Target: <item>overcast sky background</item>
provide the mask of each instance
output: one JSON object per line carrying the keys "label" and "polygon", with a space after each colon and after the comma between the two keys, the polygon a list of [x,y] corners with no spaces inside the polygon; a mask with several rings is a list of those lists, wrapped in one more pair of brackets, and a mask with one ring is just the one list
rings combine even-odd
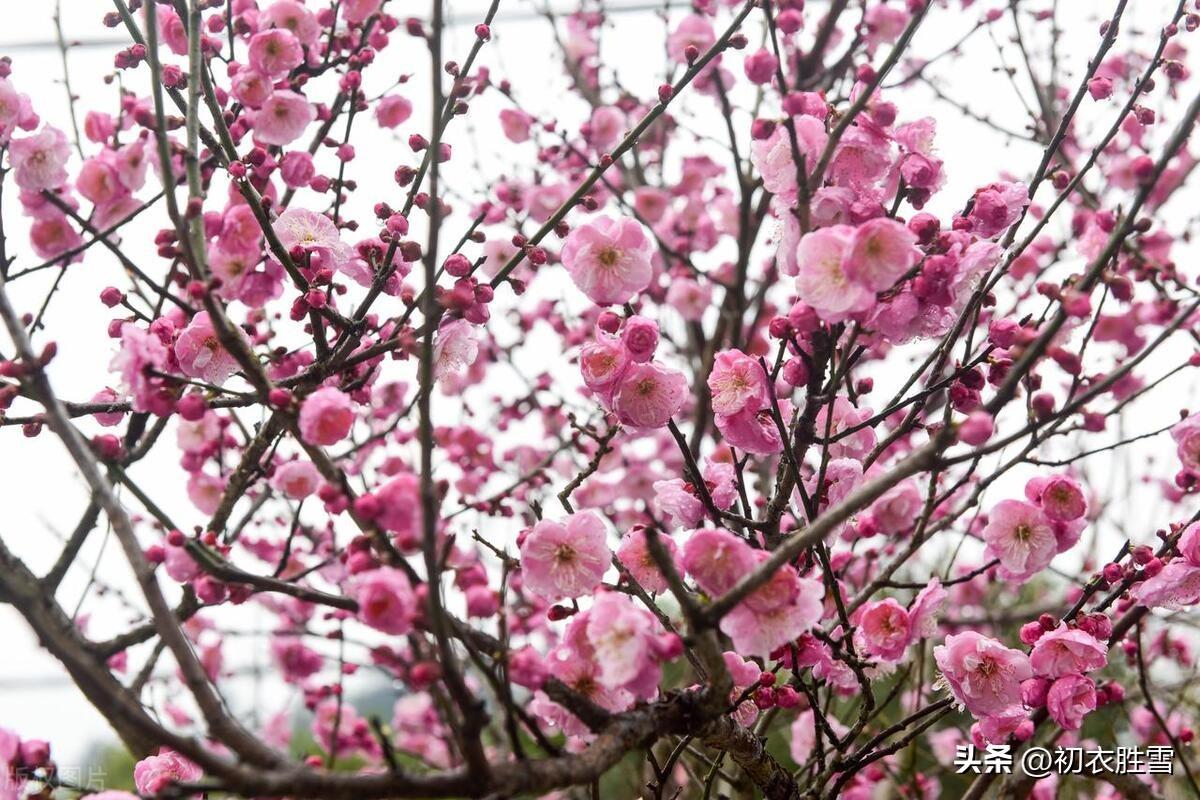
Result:
{"label": "overcast sky background", "polygon": [[[22,736],[50,739],[61,764],[79,764],[91,746],[112,736],[101,716],[77,692],[12,609],[0,606],[5,658],[0,658],[0,726],[15,728]],[[16,428],[4,428],[0,438],[0,502],[5,507],[3,537],[37,570],[45,569],[58,553],[58,535],[71,531],[86,503],[86,492],[51,434],[27,441]],[[111,313],[95,300],[101,288],[121,279],[114,258],[95,247],[82,265],[73,266],[47,314],[47,326],[61,347],[52,375],[62,397],[83,401],[108,381],[107,367],[115,345],[102,335]],[[528,0],[505,0],[493,27],[495,38],[481,56],[496,81],[510,78],[523,105],[531,112],[556,117],[572,131],[587,117],[583,103],[569,96],[547,23]],[[367,123],[356,128],[358,157],[348,172],[361,184],[350,211],[366,222],[372,202],[398,197],[390,173],[408,154],[404,141],[412,131],[425,131],[428,117],[427,52],[398,30],[393,45],[382,54],[388,68],[373,68],[367,92],[385,89],[389,75],[415,71],[418,77],[403,89],[418,108],[396,137]],[[1027,143],[1011,142],[946,106],[910,103],[900,106],[901,121],[931,114],[938,119],[938,147],[947,165],[949,184],[931,210],[945,212],[960,207],[971,191],[1012,169],[1022,174],[1035,166],[1040,150]],[[44,119],[69,132],[61,59],[53,44],[52,2],[10,3],[0,8],[0,55],[12,55],[15,87],[31,96]],[[492,96],[473,103],[473,112],[448,135],[456,150],[447,181],[457,195],[451,201],[462,207],[515,162],[533,163],[532,144],[515,148],[500,137],[493,119],[500,106]],[[617,69],[623,86],[648,98],[664,76],[663,25],[655,11],[614,14],[603,37],[604,63]],[[1015,129],[1022,126],[1022,110],[1013,88],[995,68],[1001,63],[989,38],[978,35],[960,66],[933,70],[943,92]],[[168,442],[132,472],[171,515],[189,525],[203,521],[185,497],[180,470]],[[116,88],[103,84],[117,46],[74,48],[70,54],[71,76],[81,115],[92,106],[112,110]],[[1163,437],[1130,449],[1141,466],[1131,477],[1115,458],[1104,479],[1125,485],[1126,507],[1114,511],[1166,524],[1156,492],[1142,487],[1134,479],[1156,453],[1170,455],[1169,442]],[[1097,12],[1110,13],[1110,3],[1065,0],[1063,20],[1074,19],[1061,38],[1066,74],[1077,77],[1096,44]],[[88,584],[87,567],[99,562],[98,576],[113,586],[130,586],[116,543],[95,535],[60,592],[59,599],[70,611]],[[926,57],[941,51],[998,2],[980,2],[963,11],[956,0],[952,9],[935,8],[917,36],[913,52]],[[65,0],[64,25],[68,40],[116,40],[122,31],[103,28],[99,20],[111,7],[106,0]],[[446,3],[451,17],[465,21],[448,31],[445,58],[462,60],[474,37],[472,29],[486,5],[461,1]],[[24,226],[13,192],[7,192],[2,209],[18,269],[37,261],[22,243]],[[105,600],[88,630],[100,638],[124,629],[132,615],[117,603]],[[280,693],[249,678],[234,682],[234,698],[264,709],[280,701]],[[1165,424],[1175,402],[1186,402],[1188,384],[1180,381],[1165,406],[1144,410],[1130,424],[1136,431]],[[1154,30],[1165,16],[1166,0],[1140,0],[1116,49],[1140,24]],[[682,104],[704,114],[693,130],[723,138],[723,125],[708,97],[687,97]],[[18,307],[33,308],[45,294],[56,269],[13,287]],[[150,222],[128,237],[131,252],[160,267],[148,240],[157,226]],[[261,646],[227,644],[226,659],[247,666],[265,661]],[[427,16],[427,6],[391,3],[397,16]],[[742,56],[733,53],[725,63],[740,73]],[[739,116],[736,121],[745,142],[750,118]],[[461,217],[452,222],[453,240],[466,223]],[[141,197],[155,191],[153,171]],[[564,359],[558,352],[524,357]],[[910,96],[931,100],[929,92],[919,89]],[[675,2],[674,20],[686,12]],[[1119,530],[1123,516],[1114,516],[1111,524]],[[1159,473],[1171,475],[1169,461]],[[144,217],[162,218],[157,209]],[[751,50],[758,44],[751,29]]]}

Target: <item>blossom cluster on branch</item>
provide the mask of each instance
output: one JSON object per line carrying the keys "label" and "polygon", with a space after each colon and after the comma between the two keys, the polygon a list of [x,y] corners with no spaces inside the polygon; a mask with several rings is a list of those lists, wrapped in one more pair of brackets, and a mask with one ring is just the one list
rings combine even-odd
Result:
{"label": "blossom cluster on branch", "polygon": [[[550,48],[536,55],[569,89],[561,100],[504,77],[506,0],[491,0],[455,53],[445,0],[419,10],[388,0],[116,0],[79,6],[125,38],[107,75],[57,116],[18,59],[0,59],[0,432],[11,460],[50,438],[87,491],[81,518],[44,570],[45,537],[0,530],[0,592],[137,760],[128,782],[141,796],[382,797],[1059,797],[1156,797],[1195,791],[1193,609],[1200,597],[1200,411],[1189,413],[1185,381],[1199,362],[1200,292],[1189,265],[1192,135],[1200,102],[1186,59],[1200,3],[1108,0],[1082,16],[1038,0],[705,0],[661,11],[659,52],[629,52],[606,38],[624,9],[597,1],[543,14]],[[955,774],[957,745],[1169,745],[1178,768],[1172,776]],[[0,799],[88,791],[65,780],[48,742],[0,727]],[[937,75],[987,66],[1013,95],[976,112]],[[254,710],[235,680],[253,651],[293,702]],[[80,337],[112,342],[106,384],[77,387]],[[75,330],[63,307],[101,303],[108,330]],[[60,589],[79,572],[99,591],[73,612]],[[1024,159],[944,135],[967,123]],[[390,714],[358,702],[367,675],[386,688]],[[623,58],[643,77],[666,66],[658,86],[629,83]],[[99,298],[76,287],[105,274]],[[69,93],[71,46],[59,35]],[[187,505],[163,499],[185,485]]]}

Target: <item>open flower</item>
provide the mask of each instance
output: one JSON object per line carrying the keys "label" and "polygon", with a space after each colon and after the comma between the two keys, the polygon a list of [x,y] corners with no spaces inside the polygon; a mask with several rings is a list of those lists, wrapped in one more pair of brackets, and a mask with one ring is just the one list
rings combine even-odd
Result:
{"label": "open flower", "polygon": [[188,326],[179,334],[174,346],[174,351],[182,372],[189,377],[196,378],[220,386],[239,369],[238,362],[224,347],[219,340],[215,329],[207,312],[201,311],[194,316]]}
{"label": "open flower", "polygon": [[193,782],[199,779],[203,773],[199,767],[180,754],[167,748],[161,748],[157,755],[148,756],[137,763],[134,768],[134,782],[140,794],[150,796],[161,794],[175,784]]}
{"label": "open flower", "polygon": [[945,681],[956,701],[977,717],[982,717],[1000,714],[1021,703],[1021,682],[1032,676],[1032,669],[1027,656],[1021,651],[1006,647],[995,640],[973,631],[947,636],[944,644],[934,648],[934,659]]}
{"label": "open flower", "polygon": [[302,404],[299,416],[299,425],[302,437],[311,444],[326,446],[336,444],[348,435],[355,419],[355,407],[349,396],[334,387],[323,387],[309,395]]}
{"label": "open flower", "polygon": [[1057,551],[1057,542],[1053,529],[1040,509],[1026,502],[1017,500],[1003,500],[990,511],[988,524],[983,531],[983,538],[987,545],[986,553],[989,558],[998,558],[1002,567],[1015,579],[1028,577],[1039,572],[1050,564]]}
{"label": "open flower", "polygon": [[520,551],[524,585],[531,591],[549,600],[581,597],[596,588],[610,565],[612,555],[606,543],[607,534],[603,523],[598,515],[589,511],[571,515],[565,524],[549,520],[543,520],[535,525],[520,544]]}
{"label": "open flower", "polygon": [[687,396],[687,380],[681,372],[663,367],[655,363],[632,364],[624,373],[613,399],[613,408],[621,424],[640,429],[662,428],[682,408]]}
{"label": "open flower", "polygon": [[417,610],[416,596],[406,575],[399,569],[384,566],[358,574],[352,581],[350,592],[359,605],[358,616],[361,621],[377,630],[396,635],[403,635],[412,629],[413,618]]}
{"label": "open flower", "polygon": [[569,233],[560,258],[576,285],[596,304],[607,305],[626,302],[649,285],[653,273],[651,262],[653,244],[640,224],[634,219],[615,219],[605,216],[601,216]]}
{"label": "open flower", "polygon": [[1035,644],[1030,655],[1031,666],[1037,675],[1056,678],[1073,673],[1083,673],[1102,668],[1107,662],[1107,645],[1083,630],[1062,626],[1042,635]]}

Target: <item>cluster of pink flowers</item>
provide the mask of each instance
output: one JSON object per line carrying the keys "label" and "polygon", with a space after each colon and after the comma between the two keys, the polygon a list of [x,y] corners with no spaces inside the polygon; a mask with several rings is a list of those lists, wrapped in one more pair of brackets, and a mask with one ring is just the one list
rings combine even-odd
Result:
{"label": "cluster of pink flowers", "polygon": [[614,413],[620,423],[634,430],[646,430],[664,427],[684,406],[687,399],[687,380],[683,373],[665,366],[653,359],[659,340],[658,325],[651,320],[635,316],[623,321],[614,315],[604,315],[596,325],[595,339],[584,346],[579,357],[583,381],[603,405]]}
{"label": "cluster of pink flowers", "polygon": [[1066,474],[1036,478],[1027,483],[1025,493],[1029,501],[1007,500],[999,502],[991,510],[981,536],[987,545],[986,556],[998,559],[1003,575],[1012,580],[1024,580],[1044,570],[1057,555],[1067,551],[1076,544],[1086,523],[1087,501],[1077,481]]}
{"label": "cluster of pink flowers", "polygon": [[[601,1],[551,20],[573,102],[549,100],[506,78],[496,9],[458,41],[440,6],[428,20],[378,0],[171,2],[120,3],[104,23],[133,36],[114,56],[109,110],[72,108],[69,122],[40,116],[0,57],[0,179],[28,225],[0,237],[0,431],[59,438],[87,484],[88,511],[47,574],[25,566],[20,542],[0,542],[0,597],[21,613],[138,754],[132,777],[141,797],[190,793],[203,780],[236,797],[270,796],[289,786],[318,799],[357,796],[570,796],[587,786],[651,796],[983,797],[946,767],[959,744],[1079,743],[1111,704],[1120,736],[1177,747],[1192,740],[1194,686],[1158,680],[1165,664],[1194,669],[1193,643],[1168,614],[1200,604],[1200,528],[1188,507],[1200,490],[1200,412],[1144,432],[1145,403],[1193,369],[1198,303],[1177,215],[1197,164],[1186,136],[1199,118],[1185,46],[1200,17],[1182,6],[1161,25],[1129,25],[1134,3],[1060,43],[1058,8],[977,9],[971,2],[701,3],[667,16],[658,67],[636,52],[638,75],[667,75],[657,90],[629,82],[600,40],[621,23]],[[946,66],[1015,47],[1038,103],[1012,125],[1000,105],[960,109]],[[108,323],[109,373],[75,393],[81,346],[58,330],[67,296],[97,280],[87,299]],[[49,792],[56,770],[47,744],[0,730],[0,800]],[[240,673],[248,639],[293,703],[252,719],[225,683]],[[971,141],[972,170],[955,165],[944,137],[962,123],[1015,141],[1010,151]],[[58,604],[80,553],[100,553],[79,612]],[[356,702],[363,672],[392,688],[382,720]],[[932,15],[968,29],[953,48],[924,52]],[[143,596],[126,599],[108,561],[125,557]],[[157,496],[170,476],[191,505]],[[1178,460],[1148,457],[1170,434]],[[1050,778],[1031,791],[1046,800],[1060,787]],[[301,742],[291,711],[308,711]],[[101,528],[121,544],[94,548]],[[247,630],[245,607],[268,622]]]}

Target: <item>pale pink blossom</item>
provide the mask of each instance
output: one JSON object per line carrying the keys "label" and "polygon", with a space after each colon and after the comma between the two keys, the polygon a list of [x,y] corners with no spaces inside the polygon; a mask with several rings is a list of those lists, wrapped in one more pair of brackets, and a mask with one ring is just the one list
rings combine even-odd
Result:
{"label": "pale pink blossom", "polygon": [[280,176],[289,188],[299,188],[309,185],[316,174],[315,168],[312,156],[307,151],[297,150],[286,152],[280,160]]}
{"label": "pale pink blossom", "polygon": [[1028,656],[1020,651],[1007,647],[972,630],[946,637],[945,643],[933,648],[935,662],[956,701],[978,718],[1002,713],[1021,702],[1020,683],[1033,675]]}
{"label": "pale pink blossom", "polygon": [[514,143],[521,143],[529,140],[534,118],[525,112],[517,109],[504,109],[499,112],[499,120],[503,133],[508,140]]}
{"label": "pale pink blossom", "polygon": [[475,362],[479,352],[479,342],[473,325],[461,318],[446,322],[439,327],[434,345],[434,376],[438,379],[464,374]]}
{"label": "pale pink blossom", "polygon": [[109,205],[127,195],[129,191],[121,182],[115,169],[106,159],[95,157],[86,160],[80,169],[75,182],[76,188],[83,197],[97,206]]}
{"label": "pale pink blossom", "polygon": [[1184,470],[1193,475],[1200,477],[1200,412],[1189,416],[1175,425],[1170,432],[1177,448],[1176,452]]}
{"label": "pale pink blossom", "polygon": [[334,387],[324,387],[311,393],[302,403],[299,418],[299,426],[301,434],[305,441],[311,444],[329,446],[337,443],[348,436],[355,419],[355,406],[349,396]]}
{"label": "pale pink blossom", "polygon": [[1081,729],[1083,718],[1097,707],[1097,698],[1094,681],[1085,676],[1071,673],[1057,679],[1051,687],[1047,695],[1046,706],[1051,718],[1063,729],[1069,731],[1076,731]]}
{"label": "pale pink blossom", "polygon": [[921,253],[916,247],[916,236],[905,225],[886,217],[880,217],[863,223],[854,229],[849,248],[843,264],[843,271],[848,279],[874,292],[879,292],[889,288],[914,267],[921,257]]}
{"label": "pale pink blossom", "polygon": [[[82,237],[63,213],[53,213],[37,218],[32,224],[30,230],[30,241],[36,255],[40,258],[48,260],[55,259],[64,254],[79,247],[83,241]],[[77,255],[74,260],[80,260]]]}
{"label": "pale pink blossom", "polygon": [[68,176],[65,166],[71,151],[66,136],[57,128],[46,126],[38,133],[24,137],[12,139],[8,147],[10,165],[14,172],[14,179],[19,187],[31,192],[53,189],[63,184]]}
{"label": "pale pink blossom", "polygon": [[607,535],[604,524],[594,512],[586,511],[570,515],[564,523],[544,519],[535,525],[520,544],[520,552],[524,585],[531,591],[549,600],[581,597],[597,587],[610,564],[612,555],[606,543]]}
{"label": "pale pink blossom", "polygon": [[982,535],[987,545],[986,557],[999,559],[1001,566],[1015,579],[1026,578],[1041,571],[1050,564],[1057,552],[1057,543],[1052,526],[1039,508],[1027,502],[1016,500],[1004,500],[994,506],[988,516],[988,523]]}
{"label": "pale pink blossom", "polygon": [[971,731],[972,738],[977,747],[983,747],[987,744],[1002,744],[1008,741],[1011,736],[1017,735],[1022,726],[1027,724],[1030,716],[1022,707],[1013,707],[1001,713],[984,717],[972,726]]}
{"label": "pale pink blossom", "polygon": [[755,684],[759,679],[761,671],[755,662],[743,658],[740,654],[732,651],[724,651],[722,657],[733,684],[730,694],[730,704],[738,703],[731,713],[734,720],[742,726],[750,726],[758,716],[759,711],[751,698],[743,698],[747,688]]}
{"label": "pale pink blossom", "polygon": [[[768,191],[789,201],[794,201],[797,195],[799,167],[795,164],[791,138],[785,126],[779,125],[767,138],[751,141],[751,160],[762,177],[764,186]],[[798,116],[792,118],[796,141],[796,148],[803,159],[805,172],[812,172],[826,147],[828,138],[823,121],[811,116]]]}
{"label": "pale pink blossom", "polygon": [[696,47],[700,56],[715,43],[716,37],[711,23],[704,17],[697,14],[691,14],[681,20],[668,38],[667,45],[667,53],[675,62],[683,64],[687,63],[686,51],[689,46]]}
{"label": "pale pink blossom", "polygon": [[[734,414],[717,414],[714,418],[714,422],[727,444],[740,450],[759,455],[769,455],[783,451],[783,442],[779,426],[774,418],[770,408],[755,410],[746,408]],[[785,422],[791,417],[792,404],[785,399],[779,399],[781,416]]]}
{"label": "pale pink blossom", "polygon": [[[646,529],[636,525],[624,535],[616,552],[617,558],[635,580],[646,590],[653,593],[663,593],[668,587],[665,579],[649,549]],[[672,563],[678,559],[678,547],[669,536],[659,535],[659,541]]]}
{"label": "pale pink blossom", "polygon": [[649,285],[653,272],[651,262],[653,244],[643,228],[636,220],[627,218],[615,219],[605,216],[601,216],[571,231],[563,247],[561,255],[562,262],[575,283],[592,301],[600,305],[624,303]]}
{"label": "pale pink blossom", "polygon": [[1200,567],[1200,522],[1193,522],[1184,529],[1177,542],[1176,549],[1191,565]]}
{"label": "pale pink blossom", "polygon": [[137,762],[133,771],[134,782],[140,794],[150,796],[162,794],[174,784],[195,782],[201,778],[203,773],[199,767],[180,754],[167,748],[161,748],[157,755],[149,756]]}
{"label": "pale pink blossom", "polygon": [[6,78],[0,78],[0,142],[5,142],[19,123],[28,106],[28,100],[16,90],[11,81]]}
{"label": "pale pink blossom", "polygon": [[1086,515],[1088,507],[1087,500],[1082,488],[1075,479],[1067,475],[1056,475],[1044,477],[1035,477],[1026,484],[1025,495],[1030,501],[1039,505],[1046,517],[1053,521],[1068,522],[1080,519]]}
{"label": "pale pink blossom", "polygon": [[818,582],[808,579],[796,578],[797,586],[794,597],[788,602],[767,610],[757,611],[744,602],[736,606],[721,620],[720,629],[730,637],[738,652],[765,657],[777,648],[793,641],[819,621],[822,614],[822,602],[823,590]]}
{"label": "pale pink blossom", "polygon": [[619,109],[613,106],[600,106],[594,110],[589,121],[589,141],[593,148],[600,152],[605,152],[619,141],[625,124],[625,118]]}
{"label": "pale pink blossom", "polygon": [[415,474],[403,472],[392,478],[377,489],[373,494],[379,504],[379,512],[375,520],[381,528],[395,534],[402,543],[413,538],[418,534],[423,519],[421,510],[419,490],[420,480]]}
{"label": "pale pink blossom", "polygon": [[1017,220],[1029,200],[1027,187],[1021,183],[997,182],[978,190],[974,195],[972,208],[969,217],[973,224],[972,231],[983,238],[991,238],[1001,233]]}
{"label": "pale pink blossom", "polygon": [[748,408],[752,411],[758,411],[769,403],[766,374],[759,363],[739,350],[730,349],[720,351],[715,357],[707,383],[711,394],[711,408],[715,414],[734,414]]}
{"label": "pale pink blossom", "polygon": [[266,7],[259,16],[260,21],[289,31],[294,34],[301,43],[310,46],[316,43],[321,33],[321,26],[312,11],[296,0],[276,0],[272,4]]}
{"label": "pale pink blossom", "polygon": [[[98,412],[92,415],[102,427],[113,427],[119,424],[125,417],[125,411],[113,411],[111,412]],[[89,402],[99,404],[117,404],[120,400],[119,394],[113,389],[106,387],[92,396]]]}
{"label": "pale pink blossom", "polygon": [[830,455],[835,458],[850,458],[862,460],[873,450],[877,442],[876,434],[870,425],[864,424],[872,418],[873,412],[871,408],[866,406],[856,406],[846,397],[838,395],[830,407],[828,403],[821,407],[815,418],[815,429],[821,437],[828,437],[834,440],[829,446]]}
{"label": "pale pink blossom", "polygon": [[272,226],[282,245],[287,249],[300,248],[319,257],[323,266],[336,268],[352,256],[352,250],[342,242],[336,226],[326,215],[303,208],[289,208],[279,216]]}
{"label": "pale pink blossom", "polygon": [[301,136],[316,116],[315,108],[305,97],[289,90],[275,90],[261,105],[255,113],[253,130],[256,140],[267,145],[287,145]]}
{"label": "pale pink blossom", "polygon": [[878,532],[888,536],[898,535],[912,530],[918,519],[925,500],[915,481],[910,479],[901,482],[886,492],[869,507]]}
{"label": "pale pink blossom", "polygon": [[366,625],[389,634],[404,635],[412,629],[413,619],[418,610],[418,602],[410,582],[404,572],[396,568],[384,566],[360,573],[353,578],[349,591],[358,604],[358,618]]}
{"label": "pale pink blossom", "polygon": [[910,641],[936,636],[938,629],[938,618],[947,603],[949,593],[943,588],[939,579],[934,577],[927,586],[921,589],[909,608],[911,635]]}
{"label": "pale pink blossom", "polygon": [[684,545],[681,562],[684,569],[696,582],[703,591],[713,597],[720,596],[730,589],[754,567],[753,552],[749,545],[728,531],[715,529],[703,529],[694,532]]}
{"label": "pale pink blossom", "polygon": [[1087,632],[1064,625],[1042,635],[1034,645],[1030,655],[1030,663],[1036,675],[1057,678],[1072,673],[1083,673],[1103,668],[1107,662],[1107,645]]}
{"label": "pale pink blossom", "polygon": [[625,373],[630,361],[628,353],[618,340],[608,337],[603,337],[584,345],[580,354],[580,368],[585,385],[600,396],[605,403],[610,403],[617,386]]}
{"label": "pale pink blossom", "polygon": [[796,283],[798,296],[827,321],[836,322],[844,320],[853,314],[869,310],[875,303],[875,294],[862,285],[852,281],[845,271],[845,263],[853,238],[853,228],[842,224],[806,233],[798,244],[796,258],[798,273]]}
{"label": "pale pink blossom", "polygon": [[157,18],[160,37],[175,55],[184,56],[188,55],[188,41],[186,25],[172,7],[166,6],[158,10]]}
{"label": "pale pink blossom", "polygon": [[404,96],[397,94],[392,94],[384,97],[377,103],[375,111],[377,120],[380,126],[384,128],[395,128],[402,124],[412,115],[412,103]]}
{"label": "pale pink blossom", "polygon": [[269,78],[253,70],[247,69],[241,69],[232,79],[230,90],[233,97],[248,109],[260,109],[272,95],[274,90],[272,82]]}
{"label": "pale pink blossom", "polygon": [[240,368],[238,362],[222,345],[207,312],[201,311],[194,316],[188,325],[179,335],[174,345],[174,351],[182,372],[189,377],[196,378],[215,385],[221,385]]}
{"label": "pale pink blossom", "polygon": [[621,331],[620,341],[632,360],[637,363],[644,363],[653,358],[659,342],[659,328],[657,323],[650,319],[639,315],[634,315],[626,320]]}
{"label": "pale pink blossom", "polygon": [[341,7],[343,16],[347,22],[355,24],[363,23],[372,15],[378,12],[384,0],[343,0]]}
{"label": "pale pink blossom", "polygon": [[1130,596],[1141,605],[1152,608],[1159,607],[1170,609],[1180,609],[1200,602],[1200,568],[1183,559],[1178,559],[1170,562],[1156,575],[1134,585],[1130,590]]}
{"label": "pale pink blossom", "polygon": [[874,601],[864,605],[858,621],[859,629],[867,653],[889,661],[897,661],[902,657],[911,639],[911,620],[908,611],[893,598],[887,598],[880,601]]}
{"label": "pale pink blossom", "polygon": [[686,321],[697,322],[703,318],[704,313],[712,303],[713,293],[713,286],[707,282],[703,284],[689,278],[673,278],[668,288],[666,300]]}
{"label": "pale pink blossom", "polygon": [[247,58],[251,69],[271,79],[277,79],[285,75],[305,61],[300,41],[290,30],[279,28],[273,28],[255,33],[249,41]]}
{"label": "pale pink blossom", "polygon": [[278,466],[271,480],[271,486],[289,498],[296,500],[302,499],[314,493],[319,487],[321,480],[320,474],[316,467],[310,461],[300,460],[294,460]]}
{"label": "pale pink blossom", "polygon": [[168,545],[165,549],[164,569],[170,578],[180,583],[188,582],[202,574],[202,570],[195,560],[185,547],[172,546]]}
{"label": "pale pink blossom", "polygon": [[165,368],[169,355],[167,349],[158,337],[135,325],[130,324],[123,326],[120,349],[110,364],[110,368],[120,374],[124,391],[131,397],[133,410],[141,412],[149,411],[153,402],[153,395],[157,392],[156,381],[147,373],[149,369],[161,370]]}
{"label": "pale pink blossom", "polygon": [[597,597],[591,608],[586,629],[587,638],[593,649],[596,662],[599,666],[599,681],[609,689],[627,688],[629,684],[644,681],[650,672],[653,684],[657,684],[658,664],[654,656],[654,641],[661,628],[649,611],[634,604],[634,600],[627,595],[617,592],[606,592]]}
{"label": "pale pink blossom", "polygon": [[705,518],[706,510],[699,496],[697,488],[682,479],[661,480],[652,484],[655,491],[653,503],[655,511],[658,515],[668,518],[677,525],[686,528],[694,528]]}
{"label": "pale pink blossom", "polygon": [[194,472],[189,476],[186,486],[188,496],[195,507],[208,516],[215,513],[219,506],[225,491],[226,483],[224,479],[205,472]]}
{"label": "pale pink blossom", "polygon": [[688,395],[687,381],[683,373],[654,363],[632,364],[624,373],[613,397],[613,409],[622,424],[637,429],[663,428],[682,407]]}

